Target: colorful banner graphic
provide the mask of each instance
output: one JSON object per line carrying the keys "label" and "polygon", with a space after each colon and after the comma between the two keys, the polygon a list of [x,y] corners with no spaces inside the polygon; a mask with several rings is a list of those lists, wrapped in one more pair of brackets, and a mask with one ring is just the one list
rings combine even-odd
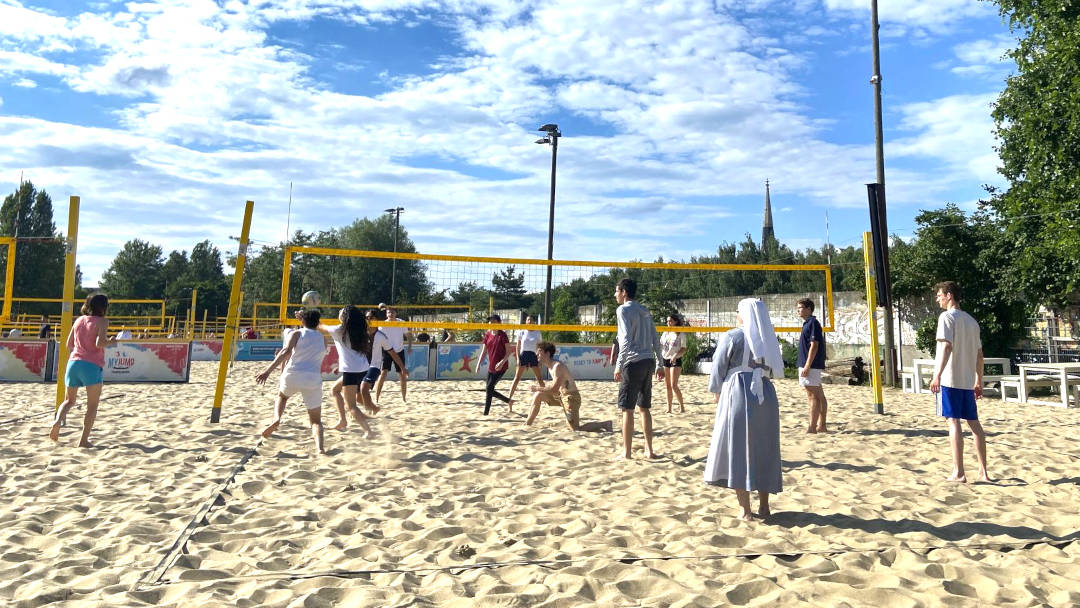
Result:
{"label": "colorful banner graphic", "polygon": [[223,344],[223,340],[198,340],[192,342],[192,361],[219,361]]}
{"label": "colorful banner graphic", "polygon": [[188,382],[190,371],[191,344],[187,342],[179,343],[158,343],[139,341],[117,343],[106,348],[106,365],[104,369],[104,381],[112,382]]}
{"label": "colorful banner graphic", "polygon": [[[479,343],[471,343],[469,344],[440,344],[437,348],[436,370],[435,379],[485,379],[487,374],[487,358],[480,367],[479,373],[474,372],[483,345]],[[516,357],[511,356],[508,360],[508,368],[507,375],[513,376],[517,364]]]}
{"label": "colorful banner graphic", "polygon": [[[413,346],[411,353],[406,350],[404,362],[409,372],[409,380],[429,380],[428,356],[430,348],[425,344],[418,344]],[[395,369],[388,373],[387,379],[393,381],[398,381],[398,374]],[[384,354],[384,358],[389,356]]]}
{"label": "colorful banner graphic", "polygon": [[566,365],[575,379],[588,380],[612,380],[614,371],[608,362],[612,348],[610,344],[582,345],[578,344],[572,345],[556,345],[556,359]]}
{"label": "colorful banner graphic", "polygon": [[44,382],[54,377],[50,373],[50,341],[44,340],[6,340],[0,342],[0,382]]}
{"label": "colorful banner graphic", "polygon": [[272,361],[283,345],[282,340],[240,340],[235,343],[235,352],[233,357],[233,361]]}

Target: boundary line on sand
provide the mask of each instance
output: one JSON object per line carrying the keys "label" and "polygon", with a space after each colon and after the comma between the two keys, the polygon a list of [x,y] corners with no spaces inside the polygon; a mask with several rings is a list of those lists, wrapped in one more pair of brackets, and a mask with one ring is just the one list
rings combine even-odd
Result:
{"label": "boundary line on sand", "polygon": [[401,568],[354,570],[341,569],[310,572],[261,573],[201,580],[158,580],[146,584],[153,586],[208,582],[237,582],[257,580],[303,580],[324,577],[350,579],[382,574],[425,574],[444,572],[454,575],[478,569],[495,569],[512,566],[533,566],[548,567],[569,565],[595,559],[621,562],[628,565],[652,561],[703,561],[729,559],[745,559],[752,560],[767,556],[796,559],[808,555],[822,555],[859,554],[880,553],[891,550],[905,550],[917,553],[925,553],[945,549],[991,550],[1002,552],[1027,549],[1040,545],[1046,545],[1062,548],[1080,540],[1080,530],[1062,538],[1047,537],[1012,543],[985,543],[912,546],[900,545],[862,549],[842,546],[819,550],[797,551],[743,552],[697,556],[661,556],[645,557],[631,556],[616,558],[595,557],[548,560],[519,560],[504,562],[487,562],[450,566],[419,568]]}
{"label": "boundary line on sand", "polygon": [[[19,417],[0,421],[0,425],[17,422],[24,420],[55,414],[56,409],[54,405],[53,411],[40,412]],[[109,395],[101,397],[99,401],[104,401],[125,396],[124,392],[119,394]]]}
{"label": "boundary line on sand", "polygon": [[255,454],[264,441],[264,437],[260,437],[255,445],[249,449],[226,477],[211,493],[208,499],[204,501],[198,510],[171,545],[164,556],[153,569],[146,571],[130,589],[134,591],[145,585],[160,585],[162,578],[183,553],[190,538],[196,530],[207,523],[206,518],[210,510],[219,503],[224,504],[223,494],[235,478],[244,468],[247,463]]}

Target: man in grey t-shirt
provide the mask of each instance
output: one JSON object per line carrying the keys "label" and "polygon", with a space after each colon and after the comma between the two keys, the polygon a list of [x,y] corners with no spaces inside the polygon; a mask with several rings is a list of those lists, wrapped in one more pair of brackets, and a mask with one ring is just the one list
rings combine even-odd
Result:
{"label": "man in grey t-shirt", "polygon": [[979,481],[991,481],[987,473],[985,433],[978,419],[976,400],[982,396],[982,381],[984,360],[978,323],[971,315],[959,309],[960,287],[955,282],[947,281],[935,285],[937,303],[944,311],[938,318],[935,372],[929,389],[937,395],[939,413],[948,420],[954,467],[948,481],[966,482],[963,458],[963,434],[960,420],[966,420],[975,438],[976,452],[979,464]]}
{"label": "man in grey t-shirt", "polygon": [[649,311],[634,300],[636,293],[636,282],[629,278],[622,278],[616,286],[614,296],[620,305],[616,311],[619,350],[613,378],[619,383],[618,406],[623,412],[622,430],[624,451],[620,458],[631,459],[635,406],[641,410],[643,421],[643,430],[648,458],[657,458],[652,446],[652,418],[650,413],[652,390],[652,376],[655,370],[658,379],[663,379],[663,370],[657,370],[656,362],[662,358],[659,337]]}

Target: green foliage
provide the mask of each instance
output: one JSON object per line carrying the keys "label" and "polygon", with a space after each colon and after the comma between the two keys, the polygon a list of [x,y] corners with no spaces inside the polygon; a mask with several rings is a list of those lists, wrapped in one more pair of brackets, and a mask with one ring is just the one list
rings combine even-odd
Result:
{"label": "green foliage", "polygon": [[493,274],[492,279],[495,309],[519,308],[524,306],[529,300],[526,295],[524,272],[515,273],[515,266],[509,265],[504,271]]}
{"label": "green foliage", "polygon": [[697,360],[698,356],[706,346],[706,340],[696,333],[690,332],[684,334],[686,339],[686,350],[682,358],[682,374],[696,374]]}
{"label": "green foliage", "polygon": [[798,377],[797,361],[798,359],[798,349],[797,345],[785,340],[780,340],[781,353],[784,364],[784,376],[787,378],[793,378]]}
{"label": "green foliage", "polygon": [[1073,0],[994,0],[1001,14],[1018,37],[1017,46],[1007,54],[1018,64],[1016,73],[1010,76],[991,113],[996,122],[1002,173],[1008,182],[1008,189],[1002,192],[991,189],[986,206],[1004,221],[1004,245],[1016,252],[1001,287],[1010,297],[1059,306],[1075,300],[1080,292],[1080,153],[1080,42],[1080,3]]}
{"label": "green foliage", "polygon": [[[13,293],[15,297],[46,297],[57,298],[61,296],[65,262],[64,244],[59,240],[45,240],[19,241],[16,246]],[[6,196],[0,209],[0,235],[15,236],[17,227],[18,237],[60,237],[54,223],[51,197],[43,190],[38,191],[31,182],[23,182],[15,192]],[[12,311],[19,312],[57,314],[58,306],[54,304],[20,303]],[[0,283],[4,281],[3,269],[7,262],[7,246],[0,247]],[[82,279],[77,272],[76,284]]]}
{"label": "green foliage", "polygon": [[1013,253],[1002,243],[1003,233],[999,226],[983,213],[967,216],[957,207],[951,204],[942,209],[921,212],[915,219],[918,226],[915,240],[908,244],[894,238],[890,253],[890,269],[894,299],[902,314],[919,329],[917,347],[933,352],[933,333],[927,333],[927,327],[934,327],[940,310],[933,299],[933,285],[948,279],[957,282],[963,291],[959,306],[979,321],[984,350],[990,357],[1006,352],[1022,334],[1026,311],[1024,303],[1009,296],[1006,284]]}
{"label": "green foliage", "polygon": [[164,263],[162,247],[135,238],[124,244],[102,276],[99,287],[112,298],[147,299],[159,299],[163,291],[164,282],[162,272]]}

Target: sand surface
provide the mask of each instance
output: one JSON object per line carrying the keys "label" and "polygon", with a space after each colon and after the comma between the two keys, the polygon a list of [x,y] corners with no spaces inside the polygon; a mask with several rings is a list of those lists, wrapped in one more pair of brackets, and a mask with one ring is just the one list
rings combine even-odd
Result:
{"label": "sand surface", "polygon": [[[808,605],[813,606],[1080,606],[1080,411],[982,400],[979,413],[988,432],[991,472],[1000,483],[967,485],[945,482],[951,466],[947,435],[929,396],[886,391],[886,415],[872,415],[868,387],[828,386],[831,434],[806,435],[806,397],[793,380],[776,381],[781,407],[784,492],[774,497],[771,519],[740,522],[733,492],[700,483],[715,411],[703,376],[682,378],[688,412],[667,415],[661,387],[655,394],[656,462],[643,459],[639,434],[632,462],[613,462],[620,434],[571,433],[557,410],[545,407],[533,428],[523,427],[525,404],[482,417],[482,382],[413,382],[405,406],[394,383],[387,384],[373,439],[363,439],[355,426],[336,432],[337,411],[325,407],[327,455],[315,455],[302,404],[291,405],[278,435],[262,442],[256,433],[269,418],[277,377],[260,389],[250,379],[262,363],[238,363],[230,376],[221,424],[208,423],[217,363],[196,363],[187,385],[107,384],[90,450],[76,449],[83,410],[74,410],[58,446],[46,440],[54,385],[5,384],[0,389],[0,606],[586,606]],[[615,386],[611,382],[581,382],[584,421],[614,419]],[[969,473],[976,469],[970,436],[965,443]]]}

